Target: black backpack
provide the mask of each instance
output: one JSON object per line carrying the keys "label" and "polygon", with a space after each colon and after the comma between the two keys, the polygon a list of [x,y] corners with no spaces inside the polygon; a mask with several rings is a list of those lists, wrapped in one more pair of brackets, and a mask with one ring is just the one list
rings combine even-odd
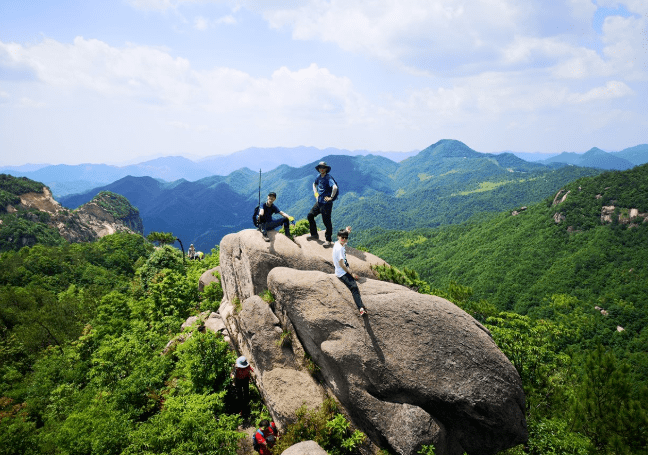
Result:
{"label": "black backpack", "polygon": [[252,220],[255,227],[259,227],[259,216],[260,206],[256,206],[256,207],[254,210]]}

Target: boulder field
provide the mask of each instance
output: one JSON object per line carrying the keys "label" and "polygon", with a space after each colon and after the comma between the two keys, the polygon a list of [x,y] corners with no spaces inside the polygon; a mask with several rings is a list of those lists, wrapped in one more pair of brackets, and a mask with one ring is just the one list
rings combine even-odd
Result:
{"label": "boulder field", "polygon": [[[420,294],[403,286],[378,280],[371,266],[387,264],[382,259],[347,246],[347,257],[353,270],[362,276],[357,284],[369,315],[360,317],[348,288],[333,274],[332,249],[317,241],[308,241],[305,235],[291,241],[282,234],[269,232],[271,242],[265,243],[257,230],[246,230],[223,237],[220,247],[220,273],[224,296],[219,312],[235,348],[249,359],[255,370],[255,379],[269,410],[280,429],[290,423],[300,405],[315,409],[328,396],[334,397],[354,426],[367,434],[371,442],[365,449],[370,453],[382,447],[404,455],[416,454],[424,444],[434,444],[437,455],[489,455],[525,442],[528,437],[524,412],[525,399],[518,373],[494,342],[488,330],[453,303],[437,296]],[[319,382],[310,373],[318,369]]]}

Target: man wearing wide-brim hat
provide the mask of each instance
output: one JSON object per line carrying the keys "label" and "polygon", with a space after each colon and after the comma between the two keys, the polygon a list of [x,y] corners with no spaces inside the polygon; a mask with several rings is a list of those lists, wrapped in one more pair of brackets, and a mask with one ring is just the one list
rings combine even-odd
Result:
{"label": "man wearing wide-brim hat", "polygon": [[329,174],[331,167],[322,161],[315,167],[319,174],[313,184],[313,193],[317,201],[310,211],[307,217],[309,222],[310,235],[308,240],[319,240],[315,217],[321,214],[323,222],[325,226],[325,246],[332,246],[332,225],[331,218],[333,203],[337,195],[338,187],[333,177]]}

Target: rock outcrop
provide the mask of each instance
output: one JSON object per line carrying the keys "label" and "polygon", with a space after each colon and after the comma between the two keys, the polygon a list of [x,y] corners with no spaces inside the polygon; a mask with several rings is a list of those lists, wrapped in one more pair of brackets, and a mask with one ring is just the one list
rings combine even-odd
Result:
{"label": "rock outcrop", "polygon": [[[521,381],[515,369],[497,347],[484,327],[449,301],[435,296],[420,294],[402,286],[376,280],[371,266],[386,263],[375,256],[347,247],[347,255],[353,269],[363,271],[358,286],[369,313],[363,318],[359,316],[349,291],[334,275],[330,249],[317,242],[309,242],[304,235],[294,243],[281,234],[270,233],[271,243],[263,242],[258,231],[248,230],[226,236],[221,243],[221,270],[224,298],[219,311],[237,349],[249,358],[256,370],[259,388],[274,419],[281,426],[290,422],[299,406],[317,407],[327,394],[334,396],[354,425],[364,431],[377,446],[390,448],[401,454],[415,454],[423,444],[434,444],[438,455],[491,454],[526,441],[527,435]],[[324,380],[321,385],[308,374],[310,358],[318,367]],[[274,300],[258,297],[266,289],[271,290]]]}
{"label": "rock outcrop", "polygon": [[208,270],[202,274],[199,280],[198,288],[199,292],[203,292],[205,288],[211,284],[211,283],[218,282],[220,277],[220,267],[215,267],[215,268]]}
{"label": "rock outcrop", "polygon": [[55,200],[47,187],[43,187],[42,193],[31,192],[20,195],[20,209],[35,209],[49,214],[49,225],[57,229],[62,237],[71,242],[78,242],[91,241],[116,232],[129,232],[143,234],[143,225],[138,210],[131,205],[125,197],[116,194],[107,192],[99,193],[93,200],[83,205],[73,212],[64,208]]}
{"label": "rock outcrop", "polygon": [[281,455],[327,455],[327,452],[319,446],[316,442],[312,441],[304,441],[299,443],[292,446],[284,451],[283,451]]}

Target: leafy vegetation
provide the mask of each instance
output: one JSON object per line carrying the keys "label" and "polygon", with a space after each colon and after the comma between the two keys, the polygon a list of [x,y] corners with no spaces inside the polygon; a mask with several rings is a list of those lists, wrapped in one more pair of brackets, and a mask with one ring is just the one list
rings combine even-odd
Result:
{"label": "leafy vegetation", "polygon": [[42,193],[45,185],[39,182],[34,181],[25,177],[14,177],[7,174],[0,174],[0,192],[3,192],[14,195],[20,195],[31,192]]}
{"label": "leafy vegetation", "polygon": [[[632,221],[626,214],[633,207],[641,214],[648,212],[645,197],[648,192],[648,165],[627,171],[606,173],[594,178],[579,179],[565,187],[559,199],[568,192],[565,201],[554,203],[554,195],[518,214],[502,213],[456,226],[410,231],[374,231],[375,237],[365,236],[364,246],[398,267],[375,269],[381,278],[447,298],[472,315],[489,329],[495,341],[519,372],[525,390],[530,441],[524,448],[511,449],[505,453],[556,454],[648,454],[648,358],[645,347],[648,342],[648,272],[645,259],[648,254],[648,223],[640,216]],[[611,205],[621,208],[610,221],[601,220],[602,209]],[[554,213],[560,213],[565,217],[557,222]]]}
{"label": "leafy vegetation", "polygon": [[137,209],[131,205],[129,201],[124,196],[108,191],[102,191],[94,197],[92,201],[103,208],[117,219],[121,219],[130,216],[134,213],[140,213]]}
{"label": "leafy vegetation", "polygon": [[196,291],[197,278],[208,268],[218,265],[218,256],[184,264],[180,252],[168,246],[155,250],[140,235],[113,234],[93,243],[56,246],[39,245],[0,255],[0,439],[0,454],[135,454],[189,453],[236,454],[237,442],[243,435],[237,431],[239,416],[227,414],[226,393],[230,369],[235,357],[222,337],[209,331],[195,331],[189,339],[164,355],[160,355],[187,317],[198,312],[203,303]]}
{"label": "leafy vegetation", "polygon": [[351,431],[349,421],[340,413],[337,405],[333,399],[329,398],[317,409],[311,410],[304,405],[296,411],[296,421],[288,426],[273,449],[274,453],[281,453],[289,447],[301,441],[314,440],[331,455],[348,455],[361,453],[357,450],[366,441],[366,436],[358,430]]}

